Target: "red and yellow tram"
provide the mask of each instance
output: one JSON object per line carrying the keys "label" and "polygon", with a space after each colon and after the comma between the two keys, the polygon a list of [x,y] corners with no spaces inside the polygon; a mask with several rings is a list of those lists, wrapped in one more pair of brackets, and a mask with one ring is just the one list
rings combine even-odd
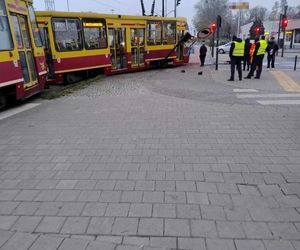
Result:
{"label": "red and yellow tram", "polygon": [[38,26],[37,26],[35,14],[32,4],[32,0],[0,0],[0,84],[0,107],[5,106],[7,95],[14,95],[15,99],[22,100],[43,90],[46,81],[47,67],[44,54],[44,50]]}
{"label": "red and yellow tram", "polygon": [[101,14],[93,13],[47,12],[43,11],[41,12],[36,12],[39,26],[41,28],[44,40],[46,57],[49,70],[48,78],[50,82],[58,84],[65,82],[74,82],[79,80],[89,72],[100,70],[107,75],[113,74],[147,69],[153,65],[167,62],[176,65],[182,64],[188,60],[184,53],[184,45],[180,45],[171,55],[170,52],[185,32],[187,23],[185,18],[171,18]]}

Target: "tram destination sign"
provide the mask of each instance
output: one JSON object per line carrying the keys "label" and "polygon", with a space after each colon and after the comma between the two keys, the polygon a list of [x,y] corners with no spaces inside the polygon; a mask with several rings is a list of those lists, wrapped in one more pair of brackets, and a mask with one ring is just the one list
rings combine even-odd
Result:
{"label": "tram destination sign", "polygon": [[231,9],[247,10],[249,9],[249,2],[230,2],[232,3],[228,3],[228,7]]}

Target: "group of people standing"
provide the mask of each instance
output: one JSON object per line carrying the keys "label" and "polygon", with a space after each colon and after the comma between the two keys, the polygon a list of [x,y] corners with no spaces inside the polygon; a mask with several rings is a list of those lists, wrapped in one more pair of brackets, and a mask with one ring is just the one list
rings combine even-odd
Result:
{"label": "group of people standing", "polygon": [[251,79],[254,75],[256,70],[256,74],[255,79],[260,79],[262,71],[263,65],[263,61],[266,51],[268,54],[268,68],[272,67],[273,69],[275,66],[275,57],[277,52],[279,48],[275,41],[273,36],[268,43],[265,39],[265,36],[261,36],[260,40],[257,36],[252,44],[251,43],[249,37],[245,41],[233,35],[233,42],[232,42],[229,54],[230,58],[231,68],[231,75],[228,81],[234,81],[235,69],[236,67],[237,69],[240,82],[242,79],[242,61],[244,62],[243,69],[245,71],[247,66],[248,75],[244,79]]}

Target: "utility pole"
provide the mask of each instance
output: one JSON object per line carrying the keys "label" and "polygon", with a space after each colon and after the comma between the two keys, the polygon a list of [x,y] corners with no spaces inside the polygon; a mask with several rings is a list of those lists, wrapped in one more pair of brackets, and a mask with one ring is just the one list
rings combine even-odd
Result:
{"label": "utility pole", "polygon": [[165,15],[165,0],[162,0],[162,17],[166,16]]}
{"label": "utility pole", "polygon": [[45,0],[45,9],[48,11],[54,11],[55,9],[55,4],[54,0]]}
{"label": "utility pole", "polygon": [[177,0],[174,0],[174,17],[177,17]]}
{"label": "utility pole", "polygon": [[68,13],[70,11],[69,4],[69,0],[67,0],[67,5]]}
{"label": "utility pole", "polygon": [[[281,57],[285,56],[284,55],[284,50],[285,42],[286,28],[285,26],[282,27],[283,31],[283,39],[282,52]],[[284,17],[286,18],[287,17],[287,13],[288,5],[286,5],[284,9]]]}
{"label": "utility pole", "polygon": [[182,0],[174,0],[174,17],[177,17],[177,7],[180,5],[181,1]]}

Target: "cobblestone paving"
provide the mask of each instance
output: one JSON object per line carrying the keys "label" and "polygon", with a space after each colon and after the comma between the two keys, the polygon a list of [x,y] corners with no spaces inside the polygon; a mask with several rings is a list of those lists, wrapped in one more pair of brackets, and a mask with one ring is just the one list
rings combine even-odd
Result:
{"label": "cobblestone paving", "polygon": [[[40,106],[0,122],[0,248],[6,250],[50,250],[54,249],[65,250],[168,250],[172,249],[191,250],[300,250],[300,126],[299,107],[268,107],[243,103],[232,94],[232,88],[214,83],[208,69],[202,78],[198,78],[195,67],[186,67],[187,74],[180,73],[181,68],[153,71],[110,77],[70,96],[44,103]],[[208,93],[213,97],[213,91],[216,96],[208,101],[203,97]]]}

